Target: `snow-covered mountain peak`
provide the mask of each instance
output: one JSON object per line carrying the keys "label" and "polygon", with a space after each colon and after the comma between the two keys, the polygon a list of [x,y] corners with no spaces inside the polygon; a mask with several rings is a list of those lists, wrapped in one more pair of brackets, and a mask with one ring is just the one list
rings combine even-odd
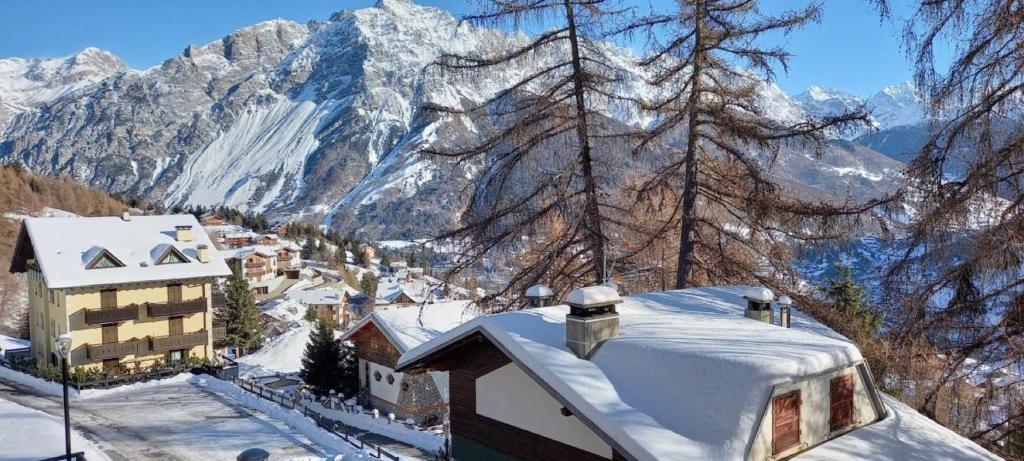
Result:
{"label": "snow-covered mountain peak", "polygon": [[922,97],[920,92],[913,82],[908,81],[887,86],[867,100],[866,104],[868,109],[877,122],[879,128],[884,129],[919,124],[925,120]]}

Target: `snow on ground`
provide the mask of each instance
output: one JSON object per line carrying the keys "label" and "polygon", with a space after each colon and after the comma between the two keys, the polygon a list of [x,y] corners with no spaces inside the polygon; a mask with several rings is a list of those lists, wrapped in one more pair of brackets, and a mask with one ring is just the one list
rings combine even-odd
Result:
{"label": "snow on ground", "polygon": [[278,336],[271,339],[259,350],[252,354],[242,357],[237,360],[240,364],[247,365],[240,368],[242,376],[260,376],[277,372],[284,373],[298,372],[301,367],[301,359],[312,330],[312,326],[308,321],[300,320],[298,327],[289,330]]}
{"label": "snow on ground", "polygon": [[[273,418],[281,421],[306,436],[311,441],[327,451],[346,456],[342,459],[361,459],[365,456],[369,459],[368,452],[362,453],[337,436],[317,426],[314,421],[296,410],[284,408],[279,405],[248,392],[233,384],[205,375],[193,377],[191,383],[208,391],[226,395],[248,407],[266,414]],[[399,455],[401,460],[413,460],[417,459]]]}
{"label": "snow on ground", "polygon": [[[6,461],[37,460],[62,455],[64,451],[64,424],[63,420],[37,410],[22,406],[0,398],[0,441],[0,458]],[[72,426],[72,452],[82,451],[90,461],[110,461],[109,457],[93,443],[82,436],[76,429]]]}
{"label": "snow on ground", "polygon": [[859,428],[799,455],[795,459],[801,461],[826,461],[871,459],[878,460],[925,461],[998,460],[998,458],[973,442],[934,422],[893,397],[882,394],[882,398],[890,413],[889,417],[877,423]]}
{"label": "snow on ground", "polygon": [[47,207],[43,207],[40,211],[30,215],[26,214],[9,212],[4,214],[6,218],[18,221],[22,221],[28,218],[35,217],[76,217],[80,216],[74,213],[59,209]]}
{"label": "snow on ground", "polygon": [[392,423],[383,415],[379,418],[374,418],[370,415],[365,413],[351,413],[341,410],[334,410],[326,408],[318,403],[314,403],[317,412],[321,414],[350,426],[380,435],[418,447],[429,452],[435,452],[443,446],[443,437],[432,432],[413,429],[400,423]]}
{"label": "snow on ground", "polygon": [[[69,396],[73,399],[89,399],[108,396],[168,384],[184,382],[192,375],[187,372],[161,379],[130,384],[107,389],[88,389],[81,391],[69,387]],[[48,381],[0,366],[0,378],[30,387],[42,393],[55,396],[63,396],[63,390],[61,382]]]}

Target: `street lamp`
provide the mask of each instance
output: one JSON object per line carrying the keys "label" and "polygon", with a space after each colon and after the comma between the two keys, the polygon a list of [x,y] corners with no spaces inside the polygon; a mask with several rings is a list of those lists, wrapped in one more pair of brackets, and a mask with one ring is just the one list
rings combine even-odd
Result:
{"label": "street lamp", "polygon": [[65,420],[65,437],[66,459],[70,461],[71,457],[70,424],[68,390],[68,370],[67,363],[72,343],[72,339],[70,334],[66,333],[59,336],[55,341],[56,348],[61,358],[61,363],[63,390],[64,418]]}

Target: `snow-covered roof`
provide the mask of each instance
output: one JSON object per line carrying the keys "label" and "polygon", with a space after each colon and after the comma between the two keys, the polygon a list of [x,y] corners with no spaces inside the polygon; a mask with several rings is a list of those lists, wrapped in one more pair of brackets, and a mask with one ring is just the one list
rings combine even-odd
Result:
{"label": "snow-covered roof", "polygon": [[[230,270],[195,218],[188,214],[171,215],[133,216],[127,222],[119,217],[54,217],[25,219],[24,225],[36,259],[49,288],[64,288],[192,278],[223,277],[230,275]],[[87,269],[88,264],[104,250],[124,266]],[[189,260],[183,263],[156,264],[157,260],[168,247],[173,247]],[[192,241],[179,243],[175,238],[175,226],[192,226]],[[209,262],[203,263],[197,260],[197,248],[200,244],[208,246]]]}
{"label": "snow-covered roof", "polygon": [[565,344],[565,320],[569,307],[561,305],[497,314],[476,318],[402,355],[398,368],[417,365],[428,356],[469,335],[480,332],[504,350],[518,365],[527,369],[630,454],[642,460],[686,459],[742,459],[773,385],[863,360],[859,350],[848,340],[802,313],[793,311],[792,328],[787,329],[743,317],[745,287],[708,287],[627,297],[616,307],[620,315],[620,335],[605,342],[589,360],[579,359]]}
{"label": "snow-covered roof", "polygon": [[793,458],[796,461],[843,461],[866,460],[918,461],[932,461],[936,460],[955,461],[1000,460],[1000,459],[980,446],[933,421],[893,397],[882,394],[882,399],[888,410],[889,415],[877,423],[859,428],[822,444]]}
{"label": "snow-covered roof", "polygon": [[399,352],[405,352],[450,330],[480,314],[471,301],[453,301],[449,302],[402,307],[376,308],[371,315],[365,317],[344,333],[341,339],[347,339],[366,324],[372,322],[388,337]]}
{"label": "snow-covered roof", "polygon": [[347,293],[345,290],[334,288],[318,288],[316,289],[310,289],[294,291],[290,291],[286,293],[286,297],[306,305],[314,305],[339,304],[343,302]]}
{"label": "snow-covered roof", "polygon": [[241,259],[255,253],[265,257],[272,257],[277,256],[277,251],[280,247],[276,245],[251,245],[253,246],[248,246],[230,249],[224,249],[220,250],[225,259]]}
{"label": "snow-covered roof", "polygon": [[0,335],[0,353],[11,351],[30,349],[31,341],[12,337],[4,335]]}

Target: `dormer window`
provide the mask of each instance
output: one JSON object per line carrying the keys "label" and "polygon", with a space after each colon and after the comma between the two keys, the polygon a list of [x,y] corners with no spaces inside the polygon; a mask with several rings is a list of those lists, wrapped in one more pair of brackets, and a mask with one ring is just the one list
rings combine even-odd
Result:
{"label": "dormer window", "polygon": [[182,252],[173,246],[168,246],[156,260],[156,265],[186,263],[190,261]]}
{"label": "dormer window", "polygon": [[125,265],[108,251],[102,248],[97,248],[93,250],[95,253],[88,261],[86,265],[86,269],[96,269],[107,268],[124,267]]}

